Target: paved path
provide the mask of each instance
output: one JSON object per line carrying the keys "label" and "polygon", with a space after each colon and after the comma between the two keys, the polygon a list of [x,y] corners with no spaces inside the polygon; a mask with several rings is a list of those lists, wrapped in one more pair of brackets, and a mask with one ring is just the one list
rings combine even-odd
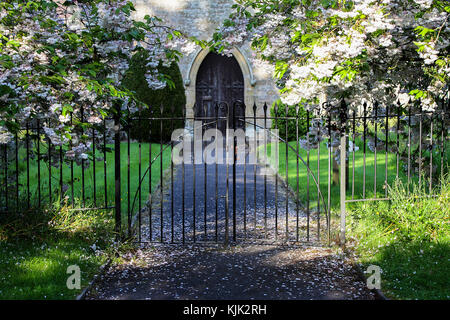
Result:
{"label": "paved path", "polygon": [[88,295],[87,299],[149,299],[153,300],[186,299],[218,300],[223,299],[236,300],[269,299],[273,300],[282,299],[374,299],[373,295],[359,279],[353,267],[329,248],[307,247],[288,247],[261,245],[238,246],[225,249],[220,246],[191,246],[159,245],[155,247],[139,250],[124,257],[128,262],[112,267]]}
{"label": "paved path", "polygon": [[[151,238],[153,242],[161,239],[161,219],[163,223],[163,239],[181,242],[183,238],[183,232],[186,241],[201,241],[215,241],[217,232],[217,241],[222,242],[225,237],[225,225],[227,178],[226,164],[207,164],[185,164],[183,169],[182,165],[176,165],[174,172],[172,201],[172,180],[170,172],[166,172],[164,178],[162,219],[161,215],[161,197],[159,191],[155,192],[152,200],[151,211],[148,207],[142,211],[142,240],[146,241]],[[297,209],[295,196],[287,190],[284,183],[281,179],[277,179],[272,170],[265,166],[249,164],[237,164],[236,169],[236,206],[234,210],[233,193],[233,166],[229,165],[228,171],[229,209],[229,235],[231,240],[233,235],[234,217],[235,216],[236,239],[265,239],[283,241],[287,239],[291,241],[317,240],[317,212],[311,212],[308,218],[300,203]],[[325,215],[321,213],[321,232],[325,232]],[[151,225],[149,221],[149,212],[152,216]]]}
{"label": "paved path", "polygon": [[[147,246],[125,256],[126,263],[112,267],[89,295],[87,299],[373,299],[372,295],[358,278],[354,268],[329,248],[320,247],[316,242],[316,247],[269,245],[235,245],[227,248],[222,245],[178,245],[162,244]],[[196,241],[215,240],[217,223],[217,235],[219,242],[223,242],[225,233],[225,219],[226,165],[219,165],[217,172],[218,189],[217,216],[216,211],[216,165],[198,165],[185,165],[184,174],[181,166],[176,167],[173,192],[173,210],[170,172],[165,178],[162,224],[164,240],[182,241],[183,234],[187,241],[194,240],[194,215]],[[277,240],[296,240],[298,230],[299,240],[306,240],[308,217],[303,211],[297,211],[295,202],[279,181],[278,193],[273,173],[264,177],[261,166],[256,167],[256,181],[254,165],[238,165],[236,169],[236,237],[260,240],[266,237],[272,240],[277,236]],[[161,216],[160,197],[155,197],[152,202],[151,237],[153,241],[160,239]],[[150,238],[149,208],[142,215],[142,241]],[[230,204],[230,238],[233,224],[232,169],[230,165],[229,170]],[[317,219],[313,213],[309,218],[311,239],[317,239]],[[184,184],[184,204],[185,210],[183,216],[183,180]],[[205,207],[205,180],[206,184],[206,212]],[[288,207],[286,215],[286,199]]]}

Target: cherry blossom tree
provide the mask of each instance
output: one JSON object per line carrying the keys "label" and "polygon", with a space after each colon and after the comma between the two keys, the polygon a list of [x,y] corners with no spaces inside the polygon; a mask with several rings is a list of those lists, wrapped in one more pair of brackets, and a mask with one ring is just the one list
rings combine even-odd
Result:
{"label": "cherry blossom tree", "polygon": [[127,71],[130,58],[139,51],[146,51],[148,71],[145,77],[150,88],[157,89],[173,84],[170,79],[157,70],[160,65],[168,66],[182,54],[177,49],[202,43],[164,25],[157,17],[146,16],[143,21],[134,20],[132,14],[135,9],[131,2],[120,0],[57,1],[38,0],[34,1],[8,1],[0,3],[0,144],[11,143],[13,137],[27,122],[34,135],[37,122],[42,128],[39,137],[43,135],[55,146],[64,146],[67,159],[75,160],[88,159],[88,155],[92,150],[92,141],[98,140],[97,146],[101,146],[105,134],[109,142],[113,132],[111,125],[104,129],[101,123],[119,111],[132,112],[143,106],[120,82]]}
{"label": "cherry blossom tree", "polygon": [[[231,48],[249,42],[256,51],[258,59],[268,63],[278,84],[282,102],[289,105],[302,104],[317,115],[339,119],[340,107],[343,100],[348,115],[361,110],[366,103],[368,112],[373,112],[376,103],[378,115],[383,115],[390,106],[391,113],[399,111],[398,104],[405,106],[409,100],[421,100],[411,112],[422,110],[436,112],[444,109],[443,98],[449,92],[450,58],[449,26],[450,2],[443,0],[237,0],[233,13],[214,36],[214,45],[225,54],[229,54]],[[316,147],[319,141],[327,138],[326,120],[315,120],[310,129],[310,141],[302,141],[303,148]],[[340,134],[339,125],[335,122],[332,133],[333,146],[337,145]],[[408,121],[401,121],[401,130]],[[406,111],[402,109],[402,119]],[[382,146],[383,140],[377,145]]]}

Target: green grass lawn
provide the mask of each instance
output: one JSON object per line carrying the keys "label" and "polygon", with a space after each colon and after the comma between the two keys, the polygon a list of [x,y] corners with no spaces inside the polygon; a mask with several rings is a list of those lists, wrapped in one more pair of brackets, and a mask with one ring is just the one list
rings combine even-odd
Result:
{"label": "green grass lawn", "polygon": [[68,275],[66,273],[67,267],[71,265],[78,265],[81,270],[81,279],[83,288],[87,285],[102,264],[105,260],[105,256],[96,256],[92,251],[88,244],[83,241],[78,241],[62,239],[48,239],[45,243],[35,242],[0,243],[0,280],[2,284],[0,291],[0,299],[74,299],[80,292],[80,290],[69,290],[66,285]]}
{"label": "green grass lawn", "polygon": [[[112,211],[87,211],[77,212],[71,211],[66,208],[55,208],[43,211],[28,212],[20,216],[0,216],[0,300],[5,299],[74,299],[87,285],[98,271],[100,266],[105,263],[112,250],[114,237],[113,230],[114,223]],[[81,289],[68,289],[66,284],[68,279],[67,268],[71,265],[76,265],[80,267],[81,273]],[[95,244],[96,251],[91,247]]]}
{"label": "green grass lawn", "polygon": [[407,188],[401,184],[389,191],[389,196],[393,199],[390,203],[385,201],[367,203],[355,206],[348,212],[348,246],[357,253],[359,261],[365,268],[369,265],[378,265],[381,269],[381,289],[389,298],[400,299],[450,299],[450,279],[448,275],[450,268],[450,209],[450,181],[448,178],[443,184],[442,190],[436,190],[437,198],[418,198],[427,195],[426,191],[414,189],[412,197],[408,197]]}
{"label": "green grass lawn", "polygon": [[[319,152],[315,149],[310,150],[309,161],[309,167],[313,175],[318,179],[321,192],[325,202],[327,204],[328,192],[328,149],[325,143],[321,143]],[[362,198],[364,181],[364,154],[361,147],[355,154],[354,199]],[[375,187],[374,171],[375,167],[374,154],[368,148],[366,151],[365,194],[366,198],[373,198]],[[377,152],[377,164],[376,162],[377,173],[376,177],[377,183],[377,197],[384,198],[385,194],[384,184],[385,178],[385,170],[386,160],[384,152]],[[288,183],[295,192],[297,189],[297,156],[292,149],[288,148]],[[306,204],[307,198],[307,180],[308,176],[306,167],[300,159],[299,162],[299,198],[302,204]],[[388,154],[387,162],[388,174],[387,179],[389,185],[396,179],[396,154]],[[286,145],[280,142],[279,147],[279,175],[285,179],[286,175]],[[310,197],[310,207],[313,208],[317,205],[317,200],[318,194],[317,187],[311,175],[309,187]],[[339,184],[331,185],[331,203],[332,209],[338,208],[340,192],[339,191]],[[347,192],[347,199],[351,199],[352,195],[353,167],[353,154],[349,152],[349,184]],[[307,151],[300,148],[300,155],[305,162],[307,162]],[[400,180],[407,180],[407,176],[400,167],[399,174]],[[296,142],[289,143],[296,151]],[[272,145],[268,145],[268,154],[270,154]],[[411,181],[416,181],[417,177],[412,177]]]}
{"label": "green grass lawn", "polygon": [[[126,224],[126,218],[136,196],[136,200],[133,211],[136,212],[138,208],[138,198],[137,193],[139,185],[139,161],[141,165],[141,179],[149,166],[149,143],[130,143],[130,157],[128,165],[128,143],[121,143],[121,205],[123,217],[122,221]],[[105,207],[105,173],[103,160],[95,162],[95,180],[96,198],[94,204],[94,166],[92,160],[84,171],[84,198],[86,207]],[[115,191],[114,166],[114,152],[108,152],[106,158],[106,195],[107,207],[114,207]],[[28,193],[27,188],[27,170],[26,151],[22,149],[19,155],[19,176],[20,192],[19,197],[21,201],[22,210],[26,210]],[[30,159],[29,171],[30,179],[30,200],[31,206],[36,206],[38,202],[38,162],[34,159]],[[74,179],[73,183],[74,207],[83,206],[83,192],[82,167],[74,163]],[[153,189],[158,186],[160,179],[160,169],[161,165],[159,156],[160,150],[160,144],[151,144],[151,160],[156,159],[152,164],[151,184]],[[40,161],[40,186],[42,203],[49,203],[49,169],[47,163]],[[60,167],[51,167],[52,201],[60,197]],[[72,203],[72,183],[70,163],[65,163],[62,168],[63,174],[63,184],[68,188],[64,195],[69,198],[69,202]],[[149,175],[148,171],[141,184],[141,205],[145,204],[149,195]],[[171,152],[170,147],[163,150],[163,171],[170,167]],[[10,176],[14,175],[15,166],[12,166]],[[41,153],[46,151],[46,147],[41,145]],[[128,171],[130,184],[128,188]],[[139,147],[141,156],[139,160]],[[103,154],[99,155],[97,150],[97,156],[103,156]],[[107,146],[113,148],[112,144]]]}
{"label": "green grass lawn", "polygon": [[[36,160],[30,159],[29,171],[30,183],[30,209],[27,208],[27,172],[26,153],[22,149],[19,155],[20,204],[22,208],[17,215],[0,215],[0,299],[74,299],[82,290],[69,290],[66,285],[67,277],[67,266],[78,265],[81,270],[81,289],[85,287],[114,250],[113,240],[114,210],[96,210],[72,211],[72,189],[70,163],[63,166],[63,183],[69,187],[65,193],[66,200],[61,205],[59,201],[60,175],[60,168],[51,167],[52,199],[53,206],[49,207],[49,173],[47,164],[42,161],[40,165],[41,197],[42,210],[37,210],[38,196],[38,165]],[[130,143],[130,160],[128,165],[128,144],[121,143],[121,179],[123,224],[126,231],[128,208],[132,206],[139,183],[139,143]],[[92,162],[85,170],[84,176],[85,207],[105,207],[104,165],[103,161],[96,161],[95,170],[97,197],[94,205],[94,167]],[[107,207],[114,205],[114,152],[107,153],[106,163],[107,185]],[[81,207],[83,198],[81,174],[81,167],[75,164],[73,189],[75,209]],[[159,185],[161,164],[159,156],[152,165],[151,185],[153,190]],[[141,177],[149,166],[149,143],[141,143]],[[149,177],[148,172],[141,186],[141,203],[148,201],[149,185]],[[163,152],[163,171],[170,167],[170,147]],[[160,152],[160,144],[152,144],[151,157],[152,161]],[[128,166],[130,175],[130,183],[128,189]],[[10,206],[16,201],[14,196],[10,201]],[[137,201],[133,212],[138,210]],[[14,164],[11,169],[13,175],[15,169]],[[41,153],[46,151],[41,145]],[[94,243],[97,251],[92,249]]]}

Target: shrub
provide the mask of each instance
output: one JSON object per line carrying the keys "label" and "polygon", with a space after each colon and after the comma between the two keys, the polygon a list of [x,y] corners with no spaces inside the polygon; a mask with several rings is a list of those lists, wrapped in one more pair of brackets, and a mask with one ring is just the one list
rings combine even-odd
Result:
{"label": "shrub", "polygon": [[[140,101],[148,105],[148,108],[144,109],[141,113],[142,120],[130,122],[130,138],[146,142],[160,142],[161,136],[161,121],[153,121],[147,120],[144,118],[161,117],[182,117],[186,101],[182,78],[178,65],[174,63],[169,67],[160,66],[159,71],[172,81],[174,86],[165,88],[160,90],[153,90],[149,89],[145,78],[145,72],[146,68],[145,61],[145,53],[141,52],[133,56],[131,60],[130,67],[122,82],[126,88],[134,92]],[[166,142],[170,141],[172,132],[170,121],[163,119],[162,134],[162,140]],[[184,120],[173,121],[174,128],[180,128],[184,127]],[[163,113],[160,112],[160,106],[163,106]]]}
{"label": "shrub", "polygon": [[[281,103],[278,100],[271,108],[270,112],[270,116],[280,118],[278,119],[272,119],[272,130],[276,126],[279,131],[279,135],[282,139],[286,139],[286,123],[288,126],[288,141],[296,141],[296,119],[291,119],[287,120],[283,117],[296,117],[296,106],[289,106],[287,114],[286,116],[286,105]],[[308,130],[306,121],[307,113],[305,109],[300,105],[298,113],[298,138],[302,137],[306,134]],[[277,112],[275,115],[275,106],[277,106]]]}

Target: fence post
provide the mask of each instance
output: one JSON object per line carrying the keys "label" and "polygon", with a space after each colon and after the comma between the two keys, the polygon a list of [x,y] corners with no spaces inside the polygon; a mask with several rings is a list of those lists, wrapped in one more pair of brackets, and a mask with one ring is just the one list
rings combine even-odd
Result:
{"label": "fence post", "polygon": [[226,183],[225,206],[225,245],[226,247],[229,243],[229,163],[228,154],[230,146],[228,145],[229,141],[229,123],[230,109],[228,104],[225,104],[225,105],[227,109],[225,132],[226,132],[225,145],[225,152],[226,174]]}
{"label": "fence post", "polygon": [[115,226],[116,238],[117,240],[121,239],[122,234],[121,233],[121,162],[121,152],[120,148],[121,144],[120,133],[120,118],[121,114],[120,110],[120,106],[117,106],[116,112],[114,116],[114,130],[115,132],[114,139],[115,171]]}
{"label": "fence post", "polygon": [[238,102],[234,102],[233,105],[232,116],[233,138],[233,165],[232,169],[233,179],[233,187],[232,185],[233,191],[233,240],[235,243],[236,239],[236,169],[237,155],[236,150],[237,146],[236,127],[236,109],[238,106]]}
{"label": "fence post", "polygon": [[346,119],[347,113],[345,101],[346,100],[342,99],[340,115],[341,119],[341,126],[340,149],[340,238],[340,243],[343,247],[345,244],[346,222],[346,202],[345,204],[346,196],[346,162],[347,164],[346,157],[347,140],[346,133]]}

